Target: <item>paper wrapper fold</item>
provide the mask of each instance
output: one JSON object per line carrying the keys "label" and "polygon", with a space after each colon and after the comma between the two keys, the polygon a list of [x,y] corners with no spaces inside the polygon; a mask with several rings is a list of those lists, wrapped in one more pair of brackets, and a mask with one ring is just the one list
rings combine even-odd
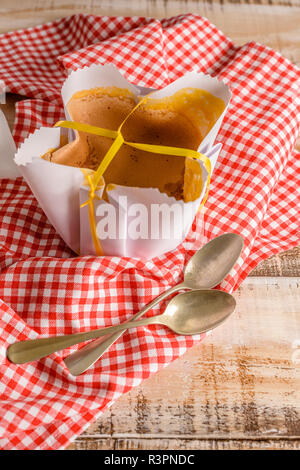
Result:
{"label": "paper wrapper fold", "polygon": [[21,175],[19,169],[14,161],[14,157],[16,150],[15,144],[9,128],[8,124],[2,111],[0,109],[0,170],[0,174],[2,178],[11,178],[13,179]]}
{"label": "paper wrapper fold", "polygon": [[[102,250],[105,255],[151,258],[176,248],[184,239],[190,228],[204,196],[209,174],[203,164],[199,159],[202,181],[202,190],[199,198],[191,202],[178,201],[154,188],[138,188],[113,185],[107,190],[108,202],[100,198],[104,188],[100,188],[94,200],[94,210],[97,233]],[[63,239],[72,250],[81,255],[95,255],[96,252],[91,233],[87,206],[79,207],[88,200],[89,188],[86,184],[82,169],[53,163],[40,158],[50,149],[59,147],[61,133],[66,131],[56,128],[40,128],[28,137],[16,152],[15,161],[49,220]],[[98,87],[115,86],[119,88],[126,88],[138,98],[152,92],[152,98],[162,98],[173,94],[180,89],[187,87],[203,89],[224,100],[226,107],[222,114],[200,145],[198,151],[209,157],[212,172],[221,149],[221,144],[213,145],[230,101],[230,91],[226,85],[214,78],[193,72],[188,73],[163,89],[156,91],[131,85],[112,65],[94,65],[71,73],[62,87],[62,93],[66,114],[66,119],[70,120],[66,105],[75,92]],[[170,237],[153,228],[153,215],[151,211],[153,204],[157,206],[163,204],[173,208],[175,203],[180,219],[171,219],[178,226],[175,232],[170,229]],[[139,225],[140,237],[132,236],[132,227]],[[74,139],[74,132],[69,130],[69,141]],[[110,217],[114,212],[115,218],[113,222]],[[110,223],[109,237],[106,229]],[[155,215],[157,221],[157,211]]]}

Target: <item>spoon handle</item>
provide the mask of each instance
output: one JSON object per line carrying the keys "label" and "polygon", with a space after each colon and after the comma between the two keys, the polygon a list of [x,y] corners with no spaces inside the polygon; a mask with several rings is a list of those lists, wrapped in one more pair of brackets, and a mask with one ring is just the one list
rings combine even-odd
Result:
{"label": "spoon handle", "polygon": [[75,344],[102,336],[110,333],[114,333],[124,329],[124,325],[129,328],[147,325],[155,323],[160,323],[160,319],[163,315],[157,316],[131,322],[128,322],[118,325],[86,332],[61,336],[55,336],[47,338],[42,338],[17,342],[11,345],[8,349],[8,358],[13,362],[19,364],[34,361],[53,353],[71,346]]}
{"label": "spoon handle", "polygon": [[[159,322],[160,315],[157,316],[138,321],[125,322],[115,326],[93,330],[86,332],[60,336],[55,336],[47,338],[42,338],[17,342],[9,346],[7,353],[9,360],[14,363],[21,364],[40,359],[53,353],[71,346],[85,341],[121,331],[122,332],[128,328],[146,325],[153,323]],[[135,316],[136,318],[144,313],[156,304],[159,299],[155,299],[151,303],[146,306]],[[167,296],[167,292],[171,293],[175,290],[172,288],[160,296],[161,299]],[[178,290],[179,286],[175,286]]]}
{"label": "spoon handle", "polygon": [[[72,375],[76,376],[81,374],[94,364],[122,335],[126,331],[127,327],[120,331],[103,339],[103,336],[99,339],[89,343],[79,350],[71,354],[64,359],[66,365]],[[164,299],[179,290],[188,289],[182,282],[172,287],[160,295],[141,309],[138,313],[133,316],[131,320],[136,320]]]}

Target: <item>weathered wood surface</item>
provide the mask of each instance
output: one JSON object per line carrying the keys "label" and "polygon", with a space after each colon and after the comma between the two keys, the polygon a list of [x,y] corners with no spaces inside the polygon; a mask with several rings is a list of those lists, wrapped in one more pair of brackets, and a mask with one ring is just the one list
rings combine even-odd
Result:
{"label": "weathered wood surface", "polygon": [[260,263],[250,274],[250,276],[275,276],[300,277],[300,247],[295,248],[287,251],[274,256]]}
{"label": "weathered wood surface", "polygon": [[234,315],[203,342],[189,351],[185,355],[120,399],[70,447],[78,449],[198,449],[294,448],[300,449],[300,307],[299,278],[248,278],[236,294],[237,309]]}
{"label": "weathered wood surface", "polygon": [[100,439],[95,436],[90,438],[76,440],[76,444],[72,444],[67,450],[108,450],[112,451],[117,450],[182,450],[190,451],[197,450],[300,450],[299,439],[241,439],[233,440],[228,438],[222,439],[191,439],[173,438],[165,439],[144,437],[119,439],[108,438]]}
{"label": "weathered wood surface", "polygon": [[[71,445],[70,449],[293,449],[300,449],[300,300],[299,295],[300,249],[296,248],[261,263],[252,273],[255,277],[248,277],[238,292],[238,308],[236,314],[202,343],[189,351],[184,356],[116,402],[106,413]],[[129,2],[125,0],[21,0],[0,0],[0,32],[31,26],[79,12],[107,15],[139,15],[159,18],[183,13],[192,12],[205,16],[239,45],[254,39],[279,51],[293,62],[300,65],[300,0],[203,0],[143,0]],[[13,105],[19,97],[9,95],[7,105],[2,106],[11,126],[14,118]],[[264,276],[295,276],[292,278],[272,278]]]}

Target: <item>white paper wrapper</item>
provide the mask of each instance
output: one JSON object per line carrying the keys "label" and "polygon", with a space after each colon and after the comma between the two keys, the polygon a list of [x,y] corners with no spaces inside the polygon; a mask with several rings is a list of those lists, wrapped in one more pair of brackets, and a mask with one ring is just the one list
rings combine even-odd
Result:
{"label": "white paper wrapper", "polygon": [[[203,163],[199,161],[203,185],[201,196],[195,201],[186,203],[174,199],[154,188],[136,188],[113,185],[108,192],[108,202],[98,199],[94,199],[94,211],[99,241],[105,255],[151,258],[173,249],[182,242],[190,228],[204,196],[208,174]],[[28,137],[16,153],[15,161],[50,221],[69,247],[81,255],[92,255],[96,253],[90,230],[88,206],[80,208],[80,205],[88,200],[89,187],[84,184],[84,176],[81,169],[52,163],[40,157],[51,148],[58,147],[61,130],[56,128],[41,128]],[[192,72],[182,77],[165,88],[152,94],[152,98],[162,98],[173,94],[181,88],[190,87],[203,89],[220,98],[225,102],[226,108],[200,146],[198,150],[209,158],[213,170],[221,148],[221,144],[213,145],[229,103],[231,94],[227,86],[215,79],[205,75]],[[95,65],[71,73],[62,87],[62,95],[66,111],[66,118],[70,120],[66,107],[69,100],[75,92],[97,87],[115,86],[121,88],[126,88],[137,96],[146,94],[153,90],[132,86],[113,65]],[[169,207],[181,216],[175,220],[176,231],[171,230],[166,234],[156,228],[157,214],[162,203],[167,214]],[[69,140],[73,140],[75,134],[70,130]],[[101,198],[103,187],[97,194]],[[151,209],[154,204],[156,210],[152,214]],[[111,217],[111,213],[115,213],[115,221]]]}
{"label": "white paper wrapper", "polygon": [[14,161],[14,157],[16,150],[15,144],[12,137],[8,124],[2,111],[0,109],[0,178],[15,178],[22,175],[21,174],[18,167]]}

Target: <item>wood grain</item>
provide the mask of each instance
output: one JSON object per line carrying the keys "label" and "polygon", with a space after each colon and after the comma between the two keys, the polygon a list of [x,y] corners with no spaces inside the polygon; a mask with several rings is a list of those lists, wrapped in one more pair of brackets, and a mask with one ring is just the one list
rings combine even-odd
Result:
{"label": "wood grain", "polygon": [[66,450],[160,450],[250,450],[299,450],[300,446],[299,439],[288,439],[284,438],[276,439],[261,438],[255,439],[231,439],[227,438],[221,439],[197,439],[192,438],[188,439],[176,438],[171,438],[165,439],[139,436],[135,438],[114,438],[106,437],[102,439],[92,435],[90,438],[79,439]]}
{"label": "wood grain", "polygon": [[299,280],[291,278],[265,278],[263,283],[260,278],[247,278],[237,293],[237,309],[235,314],[202,343],[188,351],[185,355],[120,399],[94,424],[78,438],[72,448],[81,449],[196,449],[291,448],[300,449],[300,315]]}
{"label": "wood grain", "polygon": [[220,439],[183,439],[179,438],[169,439],[152,439],[140,437],[135,439],[115,439],[111,438],[99,439],[95,437],[78,441],[67,450],[159,450],[247,450],[300,450],[299,439],[290,439],[286,440],[282,439],[277,440],[273,439],[259,439],[255,440],[247,439],[234,440],[226,438],[222,440]]}
{"label": "wood grain", "polygon": [[250,274],[250,276],[276,276],[299,277],[300,275],[300,247],[295,248],[271,257],[269,259],[265,260],[258,265]]}

